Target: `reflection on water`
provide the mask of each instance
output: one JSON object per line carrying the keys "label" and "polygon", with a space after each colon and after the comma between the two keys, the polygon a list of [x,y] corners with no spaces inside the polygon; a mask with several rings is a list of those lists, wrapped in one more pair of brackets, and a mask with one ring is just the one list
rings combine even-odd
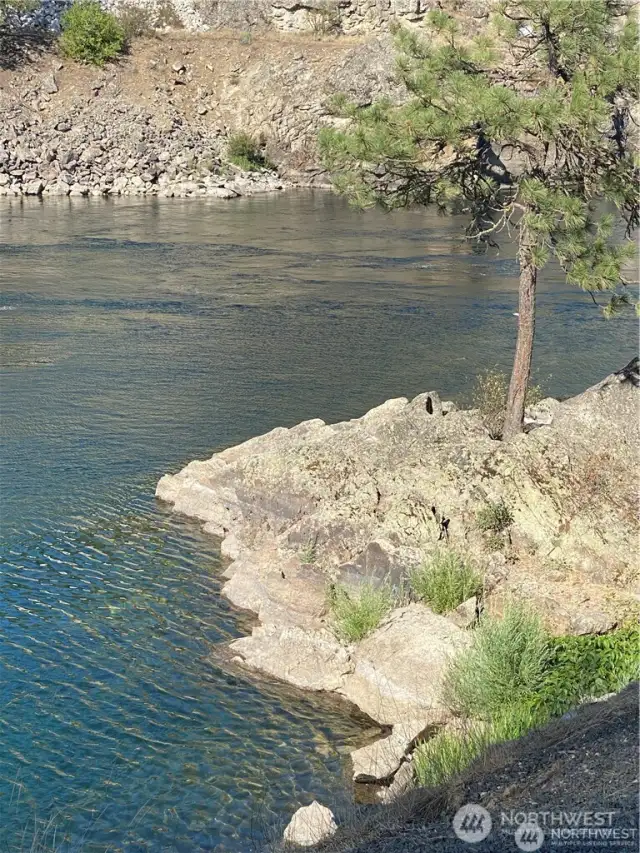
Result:
{"label": "reflection on water", "polygon": [[[213,645],[243,632],[238,617],[219,595],[217,544],[153,502],[154,481],[164,471],[275,426],[318,416],[330,420],[352,417],[389,397],[438,387],[447,397],[467,394],[478,371],[492,365],[508,366],[515,333],[516,265],[508,246],[500,254],[476,255],[460,238],[460,222],[418,212],[356,214],[330,195],[301,194],[232,202],[5,202],[0,208],[0,274],[2,282],[2,574],[0,578],[0,847],[19,846],[20,831],[33,816],[64,818],[81,849],[137,851],[246,850],[250,839],[264,836],[260,814],[273,823],[313,796],[332,803],[341,784],[344,748],[357,742],[362,726],[339,709],[225,672],[205,660]],[[603,323],[591,304],[551,270],[541,283],[536,373],[552,393],[574,393],[628,360],[635,330],[630,322]]]}

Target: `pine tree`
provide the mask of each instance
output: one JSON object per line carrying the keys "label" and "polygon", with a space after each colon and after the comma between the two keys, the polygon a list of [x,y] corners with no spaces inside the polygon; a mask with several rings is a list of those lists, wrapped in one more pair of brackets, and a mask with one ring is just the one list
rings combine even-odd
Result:
{"label": "pine tree", "polygon": [[[363,109],[348,104],[344,98],[335,99],[335,112],[351,119],[346,130],[324,129],[319,140],[323,159],[333,175],[336,187],[358,205],[382,204],[388,208],[434,204],[444,211],[468,214],[468,237],[491,246],[502,231],[517,236],[520,272],[518,333],[504,429],[506,439],[521,431],[534,342],[536,282],[539,270],[552,258],[557,259],[570,282],[587,291],[608,317],[635,300],[623,271],[635,252],[629,235],[638,223],[638,167],[633,147],[633,108],[637,105],[639,82],[637,23],[627,4],[613,0],[515,0],[499,4],[475,39],[462,38],[456,19],[439,10],[428,15],[426,36],[402,29],[397,32],[398,69],[407,97],[398,105],[385,98]],[[614,239],[613,230],[619,216],[627,223],[626,240]]]}

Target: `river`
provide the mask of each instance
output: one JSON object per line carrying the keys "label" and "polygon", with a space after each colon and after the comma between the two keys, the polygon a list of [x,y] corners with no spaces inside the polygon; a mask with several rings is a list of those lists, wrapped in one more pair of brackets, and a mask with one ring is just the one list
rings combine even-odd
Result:
{"label": "river", "polygon": [[[29,850],[35,826],[56,826],[61,851],[221,851],[244,852],[279,828],[296,806],[316,798],[330,805],[346,798],[346,752],[362,740],[362,722],[335,704],[223,670],[207,660],[213,646],[243,633],[250,622],[219,596],[221,565],[217,543],[153,500],[155,483],[162,474],[268,429],[313,417],[334,421],[359,415],[387,398],[437,388],[445,398],[465,399],[478,372],[488,367],[508,368],[516,330],[517,269],[512,246],[480,255],[462,239],[462,221],[419,211],[359,214],[328,193],[298,193],[233,201],[1,200],[0,217],[2,400],[0,634],[0,850]],[[566,285],[558,270],[548,269],[540,285],[535,375],[550,394],[574,394],[630,360],[635,343],[634,321],[604,322],[587,296]]]}

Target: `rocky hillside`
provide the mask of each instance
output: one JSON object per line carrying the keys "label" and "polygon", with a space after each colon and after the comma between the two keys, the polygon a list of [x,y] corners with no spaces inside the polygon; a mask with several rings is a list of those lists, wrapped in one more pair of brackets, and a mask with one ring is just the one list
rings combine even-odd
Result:
{"label": "rocky hillside", "polygon": [[[116,12],[125,9],[141,9],[148,13],[150,19],[161,25],[180,26],[192,31],[231,29],[248,32],[271,30],[282,32],[312,33],[321,36],[386,32],[393,21],[408,25],[419,24],[432,8],[445,8],[453,12],[459,12],[468,19],[485,14],[492,0],[390,0],[225,0],[221,2],[217,0],[103,0],[102,6]],[[32,21],[54,28],[58,25],[62,12],[71,4],[71,0],[44,0],[31,14]]]}
{"label": "rocky hillside", "polygon": [[[98,69],[69,62],[49,53],[16,70],[0,72],[0,194],[89,195],[229,196],[279,188],[291,182],[306,184],[325,180],[317,164],[315,141],[319,127],[332,120],[328,108],[331,95],[343,91],[360,103],[369,103],[377,93],[390,90],[393,58],[388,37],[325,39],[268,32],[246,40],[238,33],[193,34],[175,32],[137,41],[130,54],[119,63]],[[264,142],[268,158],[279,166],[280,175],[259,172],[239,174],[239,170],[223,167],[225,147],[231,133],[246,132]]]}

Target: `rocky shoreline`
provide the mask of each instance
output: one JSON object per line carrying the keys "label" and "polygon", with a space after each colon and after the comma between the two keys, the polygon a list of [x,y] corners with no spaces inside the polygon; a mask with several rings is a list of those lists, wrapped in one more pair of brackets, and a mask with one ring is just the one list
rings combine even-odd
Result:
{"label": "rocky shoreline", "polygon": [[[223,593],[236,605],[257,614],[259,622],[250,636],[234,641],[225,652],[239,666],[267,674],[304,689],[328,691],[345,698],[391,732],[388,737],[352,754],[354,781],[384,783],[393,796],[411,778],[410,755],[413,744],[444,726],[456,726],[441,699],[441,682],[450,658],[470,643],[468,628],[480,603],[476,599],[441,617],[422,604],[405,600],[365,640],[347,645],[335,637],[327,604],[327,584],[338,583],[356,591],[362,583],[390,583],[401,590],[408,571],[439,547],[453,548],[473,559],[484,575],[483,607],[498,613],[506,600],[527,601],[556,633],[601,633],[638,611],[633,562],[637,537],[635,493],[640,391],[623,371],[576,397],[562,403],[548,399],[529,412],[529,431],[508,444],[490,439],[478,411],[460,411],[431,392],[413,399],[393,399],[353,421],[330,425],[315,419],[289,429],[280,428],[161,478],[155,494],[178,512],[204,522],[204,530],[222,539],[221,553],[229,559]],[[490,501],[505,501],[514,519],[507,530],[490,536],[476,524],[477,512]]]}
{"label": "rocky shoreline", "polygon": [[[330,97],[341,90],[359,103],[369,103],[377,95],[390,91],[393,56],[387,35],[368,39],[303,40],[302,36],[260,34],[246,44],[240,32],[201,34],[173,31],[134,41],[129,54],[104,69],[73,63],[48,50],[15,69],[0,70],[0,196],[120,196],[232,198],[300,186],[327,186],[329,180],[318,162],[316,143],[319,128],[336,120],[330,113]],[[236,133],[248,134],[275,166],[244,171],[230,163],[226,153],[229,140]]]}
{"label": "rocky shoreline", "polygon": [[[221,155],[224,141],[219,134],[207,132],[205,127],[191,124],[175,110],[160,115],[120,102],[118,78],[113,71],[95,81],[94,96],[101,99],[98,110],[75,107],[54,114],[43,121],[37,114],[26,115],[22,105],[3,110],[4,127],[0,134],[0,196],[90,196],[209,197],[226,199],[281,190],[292,184],[281,178],[275,170],[244,171],[224,162]],[[39,111],[59,90],[54,71],[39,78],[30,94],[33,111]],[[184,63],[175,63],[177,76],[183,73]]]}

